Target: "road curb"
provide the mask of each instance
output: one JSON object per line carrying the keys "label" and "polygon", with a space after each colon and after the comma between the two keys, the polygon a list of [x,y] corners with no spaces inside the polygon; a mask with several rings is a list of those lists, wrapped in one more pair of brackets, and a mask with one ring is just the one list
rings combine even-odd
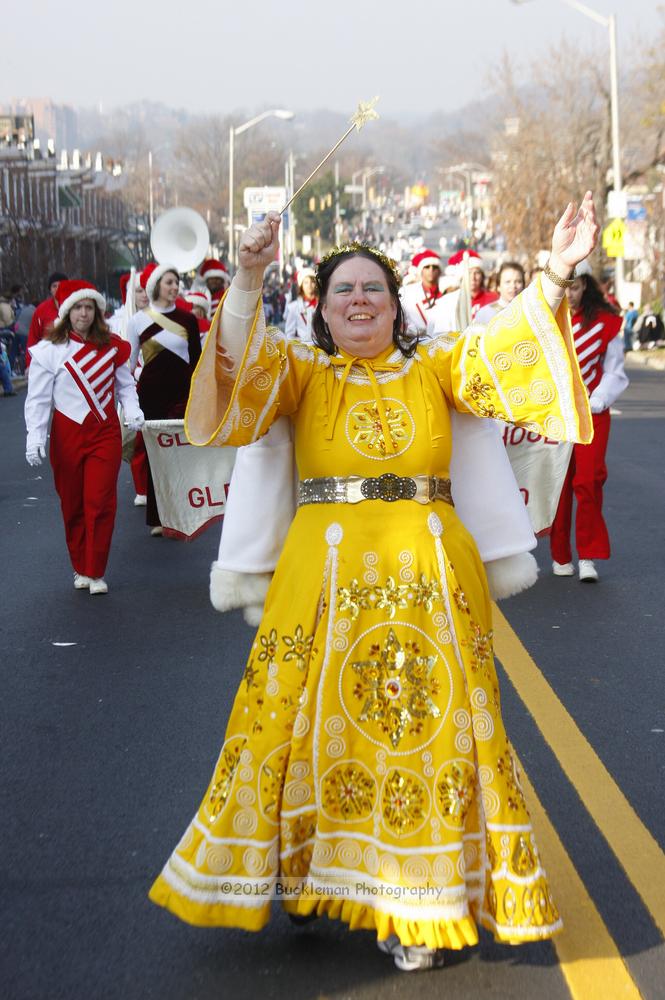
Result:
{"label": "road curb", "polygon": [[20,376],[16,377],[12,376],[12,384],[14,392],[18,392],[26,387],[28,382],[27,376]]}
{"label": "road curb", "polygon": [[631,351],[626,354],[625,359],[629,367],[648,367],[657,370],[665,371],[665,353],[658,352],[658,356],[654,356],[648,352],[639,352]]}

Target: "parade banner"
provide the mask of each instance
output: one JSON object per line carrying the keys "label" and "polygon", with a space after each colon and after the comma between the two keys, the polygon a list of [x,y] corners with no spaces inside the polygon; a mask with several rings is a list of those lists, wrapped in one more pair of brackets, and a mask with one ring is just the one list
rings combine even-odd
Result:
{"label": "parade banner", "polygon": [[513,425],[503,425],[503,439],[513,471],[527,508],[535,535],[548,535],[553,521],[572,453],[572,444],[559,442]]}
{"label": "parade banner", "polygon": [[209,526],[223,517],[228,489],[237,450],[231,447],[194,447],[186,440],[183,420],[147,420],[142,431],[148,455],[158,509],[164,535],[188,541],[194,538]]}

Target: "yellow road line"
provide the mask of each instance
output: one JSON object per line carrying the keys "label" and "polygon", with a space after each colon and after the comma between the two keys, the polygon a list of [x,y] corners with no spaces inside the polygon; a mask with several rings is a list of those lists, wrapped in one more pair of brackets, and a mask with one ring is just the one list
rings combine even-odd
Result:
{"label": "yellow road line", "polygon": [[564,930],[552,939],[571,997],[575,1000],[639,1000],[641,995],[617,947],[556,832],[521,764],[522,782],[538,845],[555,899],[564,920]]}
{"label": "yellow road line", "polygon": [[548,683],[500,610],[494,604],[493,609],[495,651],[518,694],[533,717],[542,735],[554,752],[562,768],[634,886],[661,932],[665,936],[665,854],[640,819],[574,721]]}

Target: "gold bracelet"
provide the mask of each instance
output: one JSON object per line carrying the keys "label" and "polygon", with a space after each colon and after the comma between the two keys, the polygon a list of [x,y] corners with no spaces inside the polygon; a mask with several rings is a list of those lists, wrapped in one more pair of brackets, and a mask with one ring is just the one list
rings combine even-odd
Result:
{"label": "gold bracelet", "polygon": [[555,285],[565,289],[573,285],[575,279],[574,277],[568,278],[563,278],[560,276],[550,268],[548,260],[544,267],[543,272]]}

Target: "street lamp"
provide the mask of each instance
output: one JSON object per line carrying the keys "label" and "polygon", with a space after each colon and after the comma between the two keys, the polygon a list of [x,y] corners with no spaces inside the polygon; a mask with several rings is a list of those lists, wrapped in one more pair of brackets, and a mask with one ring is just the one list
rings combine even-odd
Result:
{"label": "street lamp", "polygon": [[239,135],[268,118],[273,117],[283,120],[290,120],[294,118],[294,112],[286,109],[274,109],[263,112],[239,126],[231,126],[229,131],[229,261],[231,268],[235,266],[234,204],[234,144],[235,136]]}
{"label": "street lamp", "polygon": [[[612,154],[613,164],[613,188],[616,200],[619,200],[618,195],[622,188],[619,123],[618,80],[617,50],[616,37],[616,18],[614,14],[604,15],[577,0],[561,0],[559,1],[583,14],[602,26],[607,28],[609,32],[610,66],[610,93],[611,115]],[[623,257],[615,257],[615,294],[620,297],[624,276],[624,262]],[[511,0],[516,4],[522,4],[530,0]]]}
{"label": "street lamp", "polygon": [[444,172],[450,175],[457,175],[463,177],[466,189],[465,208],[468,201],[468,209],[465,213],[467,220],[467,230],[473,238],[474,228],[475,193],[474,184],[473,173],[486,172],[487,168],[480,164],[464,162],[460,164],[446,167]]}

